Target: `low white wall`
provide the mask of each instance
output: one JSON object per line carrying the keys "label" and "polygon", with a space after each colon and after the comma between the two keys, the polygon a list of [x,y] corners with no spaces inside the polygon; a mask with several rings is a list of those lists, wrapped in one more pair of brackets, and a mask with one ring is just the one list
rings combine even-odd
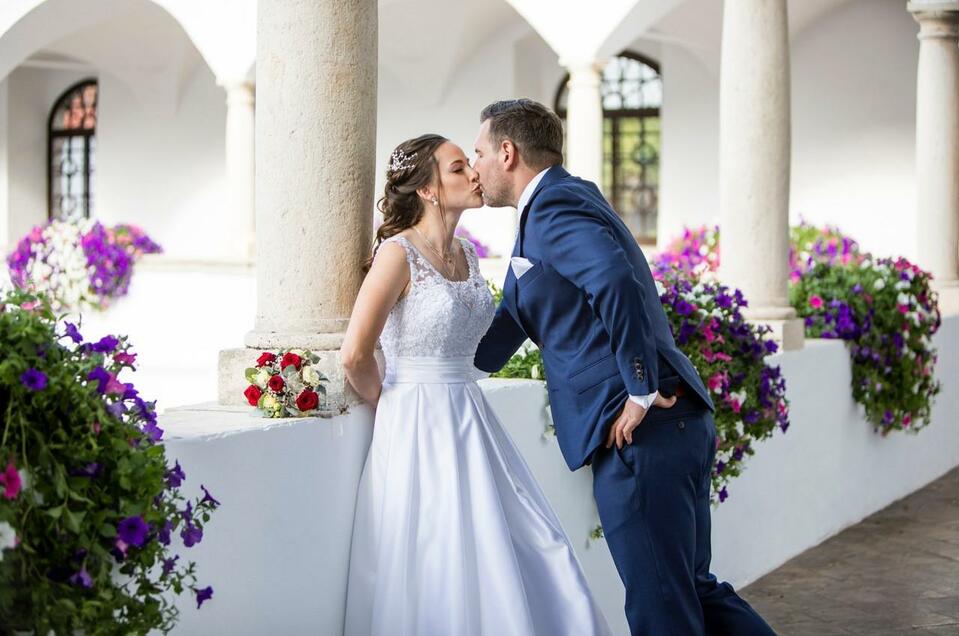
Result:
{"label": "low white wall", "polygon": [[[197,612],[191,598],[181,598],[182,618],[176,634],[202,634],[225,630],[234,633],[336,634],[341,629],[353,497],[371,434],[371,411],[361,409],[333,420],[301,420],[258,431],[263,422],[243,413],[171,411],[162,418],[169,457],[180,458],[194,493],[202,482],[224,503],[207,528],[203,544],[183,554],[197,560],[202,584],[215,587],[214,599]],[[947,318],[935,340],[940,355],[937,373],[944,385],[935,405],[933,423],[918,435],[894,434],[885,439],[873,433],[849,395],[850,362],[842,343],[810,340],[805,349],[778,355],[774,360],[782,365],[791,403],[791,428],[759,446],[743,475],[730,485],[731,497],[713,513],[713,571],[739,588],[833,534],[919,488],[959,464],[959,429],[953,423],[959,400],[959,317]],[[544,385],[534,381],[486,380],[482,383],[490,402],[525,457],[570,535],[593,589],[617,635],[628,633],[622,611],[624,592],[603,540],[589,542],[588,533],[597,523],[589,469],[569,473],[554,439],[543,436],[546,421]]]}

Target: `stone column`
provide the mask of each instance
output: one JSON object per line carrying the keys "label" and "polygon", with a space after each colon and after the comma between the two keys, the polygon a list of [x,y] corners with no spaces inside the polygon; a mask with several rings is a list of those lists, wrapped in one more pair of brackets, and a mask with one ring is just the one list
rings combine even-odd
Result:
{"label": "stone column", "polygon": [[786,0],[737,0],[724,4],[720,89],[720,157],[721,277],[724,283],[742,290],[749,303],[748,320],[772,326],[774,337],[787,349],[802,348],[804,340],[803,325],[788,301],[788,286],[790,139],[790,78]]}
{"label": "stone column", "polygon": [[916,157],[918,206],[917,211],[918,252],[922,265],[933,273],[935,287],[939,293],[940,310],[945,314],[959,313],[959,2],[912,2],[907,6],[919,24],[919,51],[917,93]]}
{"label": "stone column", "polygon": [[602,190],[603,164],[603,116],[600,87],[603,64],[596,61],[564,63],[569,71],[566,131],[567,138],[566,149],[566,168],[574,175],[596,183]]}
{"label": "stone column", "polygon": [[254,181],[255,177],[254,163],[254,85],[247,81],[226,81],[221,83],[227,94],[226,134],[225,139],[225,158],[228,214],[235,227],[241,228],[241,260],[252,260],[255,255]]}
{"label": "stone column", "polygon": [[377,4],[375,0],[339,0],[335,2],[308,0],[259,0],[257,11],[257,66],[255,144],[256,173],[255,178],[257,302],[254,329],[244,337],[247,349],[220,352],[220,403],[243,404],[243,367],[251,364],[259,350],[306,347],[321,355],[323,370],[331,379],[329,389],[332,400],[344,398],[347,388],[337,355],[363,275],[361,268],[371,246],[375,152],[377,48]]}

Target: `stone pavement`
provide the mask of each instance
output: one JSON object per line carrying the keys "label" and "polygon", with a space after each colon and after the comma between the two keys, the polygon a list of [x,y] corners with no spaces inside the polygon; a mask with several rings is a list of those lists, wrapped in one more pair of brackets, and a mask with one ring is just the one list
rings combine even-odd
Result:
{"label": "stone pavement", "polygon": [[800,555],[741,591],[743,595],[767,620],[780,636],[870,635],[959,636],[959,469],[955,469],[931,484]]}

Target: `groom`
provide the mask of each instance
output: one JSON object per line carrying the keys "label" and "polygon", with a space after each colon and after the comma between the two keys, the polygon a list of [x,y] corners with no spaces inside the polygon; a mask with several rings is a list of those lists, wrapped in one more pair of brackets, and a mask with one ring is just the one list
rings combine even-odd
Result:
{"label": "groom", "polygon": [[590,463],[594,477],[594,494],[609,549],[626,588],[626,615],[633,636],[767,636],[775,633],[728,583],[719,583],[710,572],[710,477],[716,448],[712,401],[695,368],[675,344],[646,260],[634,238],[594,184],[570,175],[562,166],[562,121],[549,109],[530,99],[495,102],[481,112],[475,163],[487,206],[516,206],[521,214],[518,236],[494,321],[478,348],[474,365],[486,372],[499,371],[528,337],[542,352],[556,434],[564,457],[571,471]]}

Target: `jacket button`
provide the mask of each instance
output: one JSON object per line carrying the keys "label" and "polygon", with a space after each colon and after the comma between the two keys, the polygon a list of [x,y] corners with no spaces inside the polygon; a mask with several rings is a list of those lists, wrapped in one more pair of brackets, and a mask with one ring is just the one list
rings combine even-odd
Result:
{"label": "jacket button", "polygon": [[678,424],[679,429],[681,429],[681,430],[685,428],[685,422],[683,421],[679,421]]}

